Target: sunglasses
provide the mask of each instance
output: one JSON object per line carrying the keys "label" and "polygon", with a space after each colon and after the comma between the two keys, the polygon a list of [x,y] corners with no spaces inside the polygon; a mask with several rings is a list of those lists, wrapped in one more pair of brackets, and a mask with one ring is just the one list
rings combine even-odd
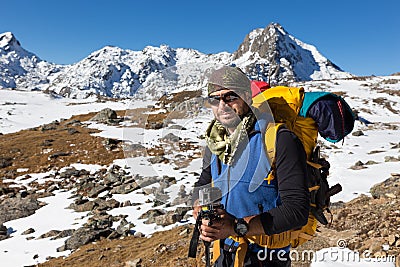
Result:
{"label": "sunglasses", "polygon": [[223,100],[223,102],[227,104],[237,100],[240,98],[235,92],[227,92],[227,93],[220,95],[218,95],[208,96],[208,103],[213,106],[215,106],[219,105],[220,101]]}

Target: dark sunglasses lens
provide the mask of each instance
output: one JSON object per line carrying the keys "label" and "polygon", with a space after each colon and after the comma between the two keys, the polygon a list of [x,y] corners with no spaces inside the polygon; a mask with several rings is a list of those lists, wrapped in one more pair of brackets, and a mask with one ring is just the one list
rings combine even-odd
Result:
{"label": "dark sunglasses lens", "polygon": [[208,103],[211,105],[215,106],[219,105],[220,99],[220,97],[216,96],[212,97],[208,97]]}
{"label": "dark sunglasses lens", "polygon": [[234,101],[238,99],[239,99],[239,97],[236,93],[232,92],[228,93],[223,96],[223,99],[225,103],[229,103]]}

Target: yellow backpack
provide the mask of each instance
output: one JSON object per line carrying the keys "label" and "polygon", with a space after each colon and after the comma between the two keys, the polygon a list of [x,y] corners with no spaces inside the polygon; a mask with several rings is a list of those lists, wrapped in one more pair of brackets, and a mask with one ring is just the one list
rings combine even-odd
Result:
{"label": "yellow backpack", "polygon": [[[268,89],[253,97],[253,106],[262,112],[272,112],[275,122],[268,125],[265,135],[265,142],[272,169],[266,180],[274,179],[276,136],[279,129],[284,125],[295,134],[303,144],[307,157],[308,177],[307,181],[311,197],[310,206],[310,211],[307,224],[300,229],[295,229],[270,236],[264,235],[240,237],[231,237],[239,244],[235,260],[235,266],[242,266],[248,243],[255,243],[263,247],[274,249],[290,246],[294,249],[314,237],[318,221],[323,224],[328,223],[323,211],[329,211],[330,197],[341,191],[341,186],[337,184],[330,188],[327,179],[330,164],[325,160],[320,158],[317,143],[318,133],[327,140],[333,142],[338,142],[353,130],[355,117],[347,103],[339,96],[326,92],[305,92],[303,88],[279,86]],[[215,241],[213,252],[213,261],[220,256],[219,241]]]}
{"label": "yellow backpack", "polygon": [[[258,95],[253,98],[253,106],[257,108],[262,112],[269,112],[269,107],[274,117],[275,124],[270,124],[267,128],[265,135],[265,141],[269,158],[271,162],[272,170],[266,180],[272,180],[274,175],[275,160],[276,136],[279,129],[284,125],[290,130],[295,133],[303,144],[307,157],[307,161],[315,167],[320,167],[311,162],[312,154],[317,142],[318,132],[317,126],[314,120],[310,118],[298,116],[304,99],[304,88],[299,88],[278,86],[267,90]],[[288,231],[263,238],[268,243],[259,245],[271,248],[281,248],[290,245],[294,248],[311,239],[315,234],[317,226],[317,221],[314,215],[310,212],[307,224],[300,229]],[[310,192],[319,188],[314,185],[309,188]]]}

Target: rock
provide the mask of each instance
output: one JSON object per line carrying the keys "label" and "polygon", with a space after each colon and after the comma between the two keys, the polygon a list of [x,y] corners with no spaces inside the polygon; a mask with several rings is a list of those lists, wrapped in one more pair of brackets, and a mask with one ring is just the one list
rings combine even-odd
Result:
{"label": "rock", "polygon": [[68,156],[72,153],[68,152],[58,152],[51,154],[49,157],[49,159],[56,159],[63,156]]}
{"label": "rock", "polygon": [[145,177],[141,179],[138,179],[137,181],[138,185],[143,188],[144,187],[146,187],[150,185],[158,182],[159,181],[158,177]]}
{"label": "rock", "polygon": [[47,124],[43,125],[38,129],[43,132],[45,131],[56,130],[60,124],[58,121],[54,121],[54,122]]}
{"label": "rock", "polygon": [[135,157],[146,156],[147,154],[147,150],[143,145],[139,144],[124,144],[124,153],[129,157]]}
{"label": "rock", "polygon": [[386,152],[383,150],[373,150],[367,153],[370,154],[368,155],[374,154]]}
{"label": "rock", "polygon": [[364,135],[363,131],[359,130],[357,131],[355,131],[351,134],[354,136],[363,136]]}
{"label": "rock", "polygon": [[69,178],[73,176],[78,177],[79,177],[79,171],[77,170],[73,167],[68,167],[70,168],[67,168],[62,172],[59,174],[60,178]]}
{"label": "rock", "polygon": [[366,164],[362,163],[364,162],[358,161],[354,164],[356,165],[351,166],[350,169],[357,170],[363,169],[367,167],[363,166]]}
{"label": "rock", "polygon": [[396,149],[400,148],[400,141],[399,143],[395,144],[397,143],[391,143],[392,146],[391,149]]}
{"label": "rock", "polygon": [[127,194],[131,192],[140,188],[140,186],[135,182],[131,182],[133,183],[123,184],[118,186],[114,186],[110,191],[111,194]]}
{"label": "rock", "polygon": [[152,164],[168,163],[169,161],[168,159],[163,156],[155,156],[153,157],[148,159],[148,161]]}
{"label": "rock", "polygon": [[132,204],[130,200],[127,200],[121,204],[121,207],[125,207],[132,206]]}
{"label": "rock", "polygon": [[163,215],[157,216],[154,221],[157,225],[165,226],[173,224],[182,220],[184,216],[188,210],[191,210],[191,208],[187,207],[179,207],[174,211],[170,211]]}
{"label": "rock", "polygon": [[50,230],[50,231],[39,236],[37,239],[43,239],[45,238],[52,237],[56,236],[62,232],[58,230]]}
{"label": "rock", "polygon": [[374,185],[370,190],[371,195],[375,198],[386,197],[393,198],[394,200],[393,196],[397,197],[400,193],[400,177],[398,177],[392,176],[384,181],[384,182]]}
{"label": "rock", "polygon": [[175,124],[173,125],[172,125],[168,127],[169,129],[182,130],[186,130],[188,129],[180,125],[176,124]]}
{"label": "rock", "polygon": [[385,156],[384,159],[385,162],[398,162],[400,161],[399,157],[395,158],[397,157],[389,156]]}
{"label": "rock", "polygon": [[9,236],[7,227],[2,224],[0,226],[0,240],[2,240],[8,238],[8,236]]}
{"label": "rock", "polygon": [[141,267],[142,259],[140,258],[130,261],[128,261],[125,263],[125,267]]}
{"label": "rock", "polygon": [[184,185],[181,185],[178,194],[177,198],[176,198],[172,201],[172,205],[177,205],[186,203],[190,200],[190,196],[188,194],[187,196],[186,190]]}
{"label": "rock", "polygon": [[93,201],[96,205],[96,210],[110,210],[112,209],[117,208],[120,206],[120,202],[112,198],[107,200],[101,199],[103,198],[99,198]]}
{"label": "rock", "polygon": [[47,139],[45,140],[39,145],[47,147],[49,146],[52,146],[54,141],[53,139]]}
{"label": "rock", "polygon": [[82,212],[89,211],[93,210],[96,204],[92,201],[88,201],[82,204],[78,204],[74,203],[70,204],[71,205],[67,208],[75,210],[77,212]]}
{"label": "rock", "polygon": [[105,176],[104,181],[106,185],[110,185],[121,181],[122,179],[122,177],[117,173],[110,172]]}
{"label": "rock", "polygon": [[79,120],[76,119],[72,120],[68,122],[67,122],[63,125],[68,126],[81,126],[82,124],[83,123]]}
{"label": "rock", "polygon": [[126,236],[130,234],[131,234],[131,230],[135,225],[131,223],[129,223],[126,219],[122,219],[124,220],[121,220],[120,225],[117,227],[116,232],[122,236]]}
{"label": "rock", "polygon": [[134,237],[145,237],[145,235],[141,232],[135,232],[134,235]]}
{"label": "rock", "polygon": [[154,129],[156,130],[160,129],[164,127],[164,123],[160,122],[151,122],[147,124],[146,127],[146,128],[150,129]]}
{"label": "rock", "polygon": [[57,248],[56,251],[59,252],[63,252],[69,249],[67,248],[66,244],[61,245],[63,246]]}
{"label": "rock", "polygon": [[389,198],[395,199],[397,196],[392,193],[386,193],[385,196]]}
{"label": "rock", "polygon": [[72,135],[75,134],[80,133],[77,129],[73,128],[67,128],[67,129],[68,134]]}
{"label": "rock", "polygon": [[100,239],[100,237],[106,237],[110,235],[112,231],[110,228],[98,230],[94,230],[89,228],[78,228],[72,235],[72,236],[65,241],[64,245],[58,248],[57,251],[60,252],[67,250],[74,250],[84,245],[89,243]]}
{"label": "rock", "polygon": [[170,133],[166,135],[162,138],[161,137],[161,141],[165,142],[169,142],[174,143],[178,142],[182,139],[181,138],[172,133]]}
{"label": "rock", "polygon": [[32,228],[30,228],[21,233],[22,235],[26,235],[34,233],[36,231]]}
{"label": "rock", "polygon": [[12,220],[29,216],[35,213],[35,211],[44,205],[44,204],[38,201],[35,196],[30,196],[23,198],[19,197],[15,197],[7,198],[0,202],[1,209],[0,210],[0,224],[4,223],[4,222]]}
{"label": "rock", "polygon": [[150,224],[155,222],[155,218],[157,217],[165,214],[165,211],[158,209],[151,209],[153,210],[149,210],[141,215],[139,218],[140,219],[148,219],[144,222],[147,224]]}
{"label": "rock", "polygon": [[103,143],[107,150],[112,151],[116,149],[118,149],[118,144],[122,142],[121,140],[110,138],[108,138],[104,140]]}
{"label": "rock", "polygon": [[102,110],[89,120],[94,121],[107,124],[111,123],[115,123],[118,119],[117,113],[113,110],[109,108],[106,108]]}
{"label": "rock", "polygon": [[8,157],[0,157],[0,168],[4,168],[8,167],[12,165],[12,158]]}
{"label": "rock", "polygon": [[61,231],[58,235],[57,235],[51,238],[50,239],[50,240],[54,240],[67,237],[72,235],[74,233],[75,229],[69,229]]}
{"label": "rock", "polygon": [[108,186],[100,185],[95,185],[88,193],[88,197],[90,198],[94,198],[98,196],[101,193],[105,191],[109,188]]}
{"label": "rock", "polygon": [[54,184],[50,186],[45,189],[45,191],[50,193],[55,191],[59,189],[59,186],[56,184]]}

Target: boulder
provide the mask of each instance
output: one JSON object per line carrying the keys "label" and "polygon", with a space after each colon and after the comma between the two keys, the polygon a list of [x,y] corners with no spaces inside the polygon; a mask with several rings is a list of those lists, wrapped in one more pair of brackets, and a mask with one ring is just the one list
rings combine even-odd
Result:
{"label": "boulder", "polygon": [[0,202],[1,209],[0,210],[0,224],[12,220],[29,216],[35,213],[35,211],[44,205],[44,203],[38,201],[35,196],[30,196],[22,198],[20,196],[16,197],[7,198]]}
{"label": "boulder", "polygon": [[96,115],[89,120],[94,121],[107,124],[116,122],[118,118],[117,113],[113,110],[109,108],[105,108],[96,114]]}

